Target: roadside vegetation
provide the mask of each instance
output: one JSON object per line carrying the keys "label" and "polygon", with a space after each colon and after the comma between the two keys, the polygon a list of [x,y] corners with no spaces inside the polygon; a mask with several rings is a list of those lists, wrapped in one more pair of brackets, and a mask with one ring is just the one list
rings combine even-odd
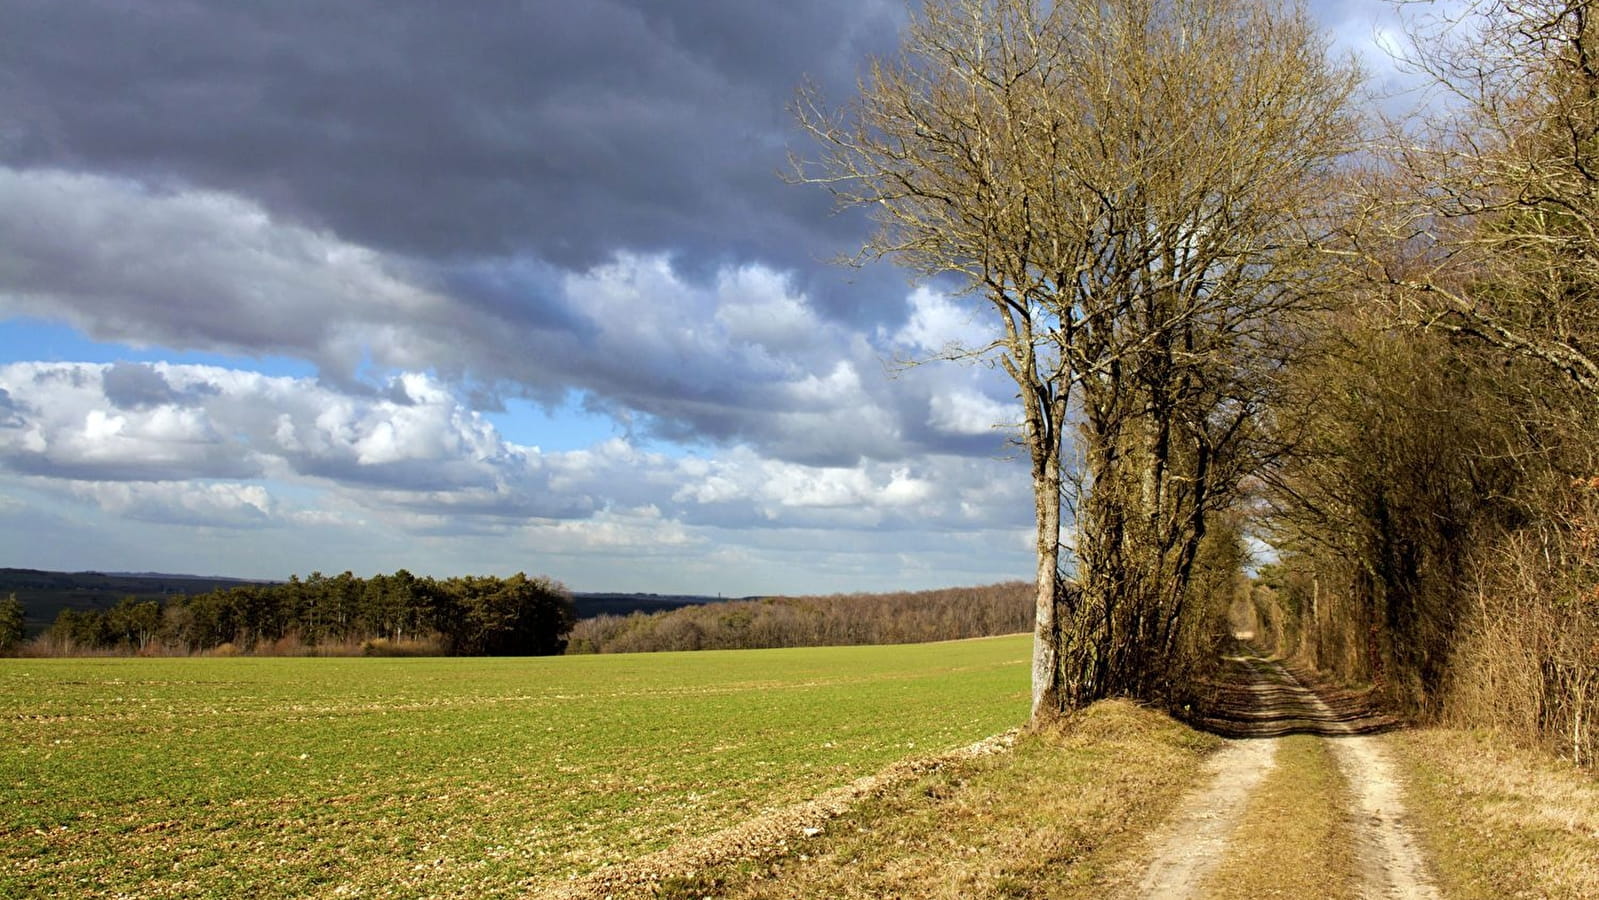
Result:
{"label": "roadside vegetation", "polygon": [[1109,701],[1090,707],[1067,721],[1023,736],[1011,751],[947,767],[863,804],[775,858],[756,858],[664,882],[659,896],[685,899],[702,897],[864,900],[885,897],[953,898],[1099,898],[1128,878],[1127,858],[1138,855],[1145,830],[1165,817],[1198,776],[1202,761],[1220,740],[1194,731],[1157,712],[1123,701]]}
{"label": "roadside vegetation", "polygon": [[1599,896],[1599,782],[1589,773],[1548,753],[1518,746],[1503,734],[1455,729],[1425,728],[1395,734],[1389,743],[1412,776],[1407,785],[1410,811],[1445,897],[1463,900],[1497,900],[1501,898],[1542,898],[1574,900]]}
{"label": "roadside vegetation", "polygon": [[1598,430],[1587,404],[1544,370],[1496,351],[1440,335],[1395,329],[1394,320],[1368,314],[1339,317],[1322,336],[1322,361],[1304,366],[1294,402],[1280,411],[1281,421],[1298,435],[1299,445],[1271,475],[1269,527],[1281,557],[1262,569],[1254,597],[1262,644],[1345,683],[1371,688],[1393,708],[1418,721],[1493,730],[1592,766],[1599,756],[1599,531],[1599,495],[1591,478]]}
{"label": "roadside vegetation", "polygon": [[841,207],[869,210],[876,225],[856,259],[887,259],[968,299],[989,325],[939,355],[994,364],[1015,381],[1034,492],[1036,555],[1032,716],[1038,724],[1108,696],[1128,696],[1176,710],[1194,703],[1216,649],[1219,591],[1205,589],[1203,556],[1228,527],[1270,544],[1272,558],[1253,603],[1267,649],[1378,698],[1415,721],[1491,729],[1591,767],[1599,759],[1599,191],[1599,11],[1592,0],[1484,1],[1417,14],[1410,66],[1431,84],[1414,113],[1380,116],[1362,104],[1358,69],[1335,58],[1302,7],[1254,0],[1130,0],[1107,3],[1024,0],[933,0],[912,9],[897,52],[875,60],[843,101],[802,85],[792,107],[813,142],[794,156],[793,179],[826,188]]}
{"label": "roadside vegetation", "polygon": [[884,258],[968,298],[988,323],[943,354],[993,364],[1014,380],[1033,491],[1036,552],[1033,716],[1041,721],[1118,694],[1181,706],[1195,665],[1211,658],[1210,619],[1195,587],[1196,565],[1211,529],[1247,499],[1246,484],[1277,449],[1263,417],[1285,359],[1298,344],[1297,319],[1338,289],[1336,258],[1322,252],[1335,238],[1343,199],[1333,175],[1358,144],[1358,120],[1349,101],[1359,80],[1352,63],[1332,59],[1304,8],[1245,0],[1061,0],[937,0],[913,7],[897,53],[872,61],[854,96],[840,103],[807,84],[793,103],[798,122],[814,139],[810,158],[796,154],[794,178],[827,188],[841,207],[867,209],[878,227],[859,250],[859,259]]}
{"label": "roadside vegetation", "polygon": [[1599,761],[1599,361],[1599,73],[1599,11],[1591,0],[1471,3],[1421,20],[1412,61],[1443,101],[1370,137],[1371,166],[1347,176],[1353,207],[1334,252],[1347,264],[1345,289],[1318,314],[1301,319],[1303,346],[1287,367],[1270,415],[1285,450],[1262,474],[1260,530],[1277,551],[1255,598],[1268,647],[1347,683],[1366,686],[1417,721],[1492,731],[1590,767]]}

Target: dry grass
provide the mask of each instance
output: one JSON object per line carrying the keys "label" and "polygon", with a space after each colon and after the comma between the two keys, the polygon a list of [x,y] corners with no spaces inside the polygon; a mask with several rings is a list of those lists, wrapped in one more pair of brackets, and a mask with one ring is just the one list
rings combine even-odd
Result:
{"label": "dry grass", "polygon": [[1352,807],[1348,788],[1326,739],[1307,734],[1281,738],[1276,766],[1257,789],[1218,869],[1210,878],[1204,896],[1218,900],[1272,897],[1315,897],[1331,900],[1358,897],[1356,851],[1347,811]]}
{"label": "dry grass", "polygon": [[1023,736],[1012,752],[947,767],[867,803],[828,824],[824,832],[796,841],[783,857],[718,868],[662,885],[662,897],[807,898],[1058,898],[1102,896],[1117,870],[1115,863],[1135,851],[1144,829],[1162,820],[1195,779],[1204,757],[1220,743],[1159,714],[1114,700],[1096,705],[1059,730]]}
{"label": "dry grass", "polygon": [[1487,728],[1513,737],[1518,743],[1542,746],[1581,765],[1599,765],[1599,592],[1592,581],[1599,564],[1599,492],[1587,483],[1574,518],[1575,533],[1528,532],[1506,536],[1482,552],[1480,585],[1454,638],[1443,724],[1465,728]]}
{"label": "dry grass", "polygon": [[1441,729],[1425,729],[1395,735],[1390,745],[1413,775],[1408,786],[1413,820],[1429,852],[1445,896],[1463,898],[1599,898],[1599,782],[1592,774],[1547,754],[1513,746],[1510,742],[1482,733]]}

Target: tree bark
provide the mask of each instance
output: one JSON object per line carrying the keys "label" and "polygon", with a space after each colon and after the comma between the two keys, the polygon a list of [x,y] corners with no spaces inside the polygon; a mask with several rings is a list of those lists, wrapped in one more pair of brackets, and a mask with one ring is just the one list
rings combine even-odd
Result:
{"label": "tree bark", "polygon": [[1060,643],[1060,601],[1061,579],[1058,571],[1060,527],[1060,458],[1057,452],[1048,456],[1042,470],[1035,472],[1034,489],[1036,511],[1037,583],[1032,669],[1031,721],[1037,724],[1059,715],[1062,710]]}

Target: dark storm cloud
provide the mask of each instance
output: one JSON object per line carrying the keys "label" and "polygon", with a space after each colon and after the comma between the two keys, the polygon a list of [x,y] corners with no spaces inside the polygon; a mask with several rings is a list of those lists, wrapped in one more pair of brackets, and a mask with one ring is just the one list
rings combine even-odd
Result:
{"label": "dark storm cloud", "polygon": [[[483,410],[500,394],[557,404],[574,390],[590,412],[606,413],[638,432],[686,444],[748,442],[787,460],[846,466],[862,456],[887,461],[925,450],[970,454],[994,451],[971,440],[973,412],[995,406],[942,390],[943,386],[993,394],[996,386],[963,384],[982,372],[934,366],[898,383],[886,378],[884,355],[921,354],[940,345],[964,317],[936,303],[930,320],[925,291],[912,298],[913,318],[903,329],[866,331],[832,319],[792,275],[758,263],[722,268],[701,281],[684,276],[671,258],[626,253],[583,273],[566,272],[539,260],[504,258],[458,264],[419,275],[411,264],[291,224],[275,223],[248,200],[222,193],[157,191],[126,180],[94,175],[0,168],[0,306],[27,315],[64,319],[100,340],[251,355],[269,352],[315,361],[323,382],[355,397],[387,396],[401,408],[416,399],[382,373],[434,371]],[[175,401],[157,368],[113,368],[105,386],[114,409],[140,409]],[[901,330],[914,345],[903,351],[895,343]]]}
{"label": "dark storm cloud", "polygon": [[[252,197],[299,222],[332,229],[346,240],[428,261],[531,253],[562,268],[585,269],[621,249],[674,252],[690,268],[755,259],[801,271],[859,242],[859,218],[830,216],[825,192],[783,185],[776,176],[793,133],[785,105],[803,76],[846,92],[866,54],[892,46],[900,4],[836,0],[796,3],[723,0],[590,0],[580,3],[130,3],[3,0],[5,26],[0,37],[0,159],[17,166],[113,171],[143,179],[164,178]],[[825,275],[830,302],[844,306],[837,276]]]}
{"label": "dark storm cloud", "polygon": [[[783,184],[776,174],[795,135],[785,105],[804,76],[844,96],[867,54],[893,45],[904,7],[896,0],[789,3],[740,0],[594,0],[582,3],[70,3],[0,0],[0,301],[18,313],[65,320],[98,341],[312,360],[324,381],[354,395],[368,388],[361,369],[437,372],[485,410],[509,394],[552,405],[574,396],[647,435],[686,444],[749,442],[782,459],[832,466],[927,451],[992,454],[993,438],[929,426],[931,384],[889,386],[873,335],[896,330],[906,315],[904,277],[892,270],[842,271],[820,261],[859,244],[860,217],[831,216],[826,191]],[[114,372],[105,390],[117,409],[166,402],[153,371]]]}

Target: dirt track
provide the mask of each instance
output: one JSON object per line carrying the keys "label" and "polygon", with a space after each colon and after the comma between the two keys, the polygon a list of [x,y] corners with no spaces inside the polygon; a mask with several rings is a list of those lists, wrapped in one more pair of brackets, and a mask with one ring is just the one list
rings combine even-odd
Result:
{"label": "dirt track", "polygon": [[[1349,875],[1365,898],[1437,898],[1424,861],[1405,823],[1402,788],[1390,766],[1381,733],[1399,724],[1377,712],[1357,693],[1312,687],[1281,663],[1247,653],[1227,660],[1215,703],[1194,723],[1227,737],[1227,745],[1207,762],[1205,779],[1164,826],[1151,835],[1141,856],[1123,856],[1114,879],[1130,898],[1204,898],[1226,889],[1214,880],[1259,787],[1276,767],[1281,737],[1312,734],[1326,741],[1347,786],[1348,808],[1343,810],[1357,865]],[[795,840],[824,830],[826,822],[866,798],[955,759],[1004,751],[1015,734],[1008,733],[945,756],[905,762],[809,802],[786,808],[622,865],[611,867],[565,884],[545,885],[535,895],[583,898],[646,896],[663,881],[734,861],[780,854]]]}
{"label": "dirt track", "polygon": [[1273,740],[1238,741],[1216,754],[1207,766],[1208,786],[1186,798],[1173,819],[1152,841],[1153,854],[1136,896],[1154,898],[1198,897],[1225,854],[1227,844],[1240,822],[1253,791],[1275,765],[1277,745]]}
{"label": "dirt track", "polygon": [[1300,675],[1277,661],[1250,654],[1225,658],[1223,662],[1222,681],[1215,688],[1216,699],[1206,713],[1193,722],[1199,727],[1228,738],[1267,738],[1298,734],[1312,734],[1326,737],[1375,734],[1390,730],[1400,724],[1392,717],[1381,713],[1363,694],[1319,685],[1313,690]]}
{"label": "dirt track", "polygon": [[1249,654],[1227,659],[1227,682],[1220,687],[1218,703],[1199,720],[1201,725],[1232,739],[1213,761],[1210,782],[1186,799],[1174,819],[1149,842],[1149,860],[1137,896],[1171,898],[1206,897],[1208,881],[1247,807],[1250,794],[1274,764],[1278,737],[1308,733],[1327,739],[1353,798],[1347,811],[1356,846],[1361,896],[1371,898],[1435,898],[1439,896],[1428,877],[1425,863],[1405,822],[1402,788],[1390,767],[1380,734],[1396,726],[1394,719],[1377,713],[1358,694],[1312,688],[1280,663]]}

